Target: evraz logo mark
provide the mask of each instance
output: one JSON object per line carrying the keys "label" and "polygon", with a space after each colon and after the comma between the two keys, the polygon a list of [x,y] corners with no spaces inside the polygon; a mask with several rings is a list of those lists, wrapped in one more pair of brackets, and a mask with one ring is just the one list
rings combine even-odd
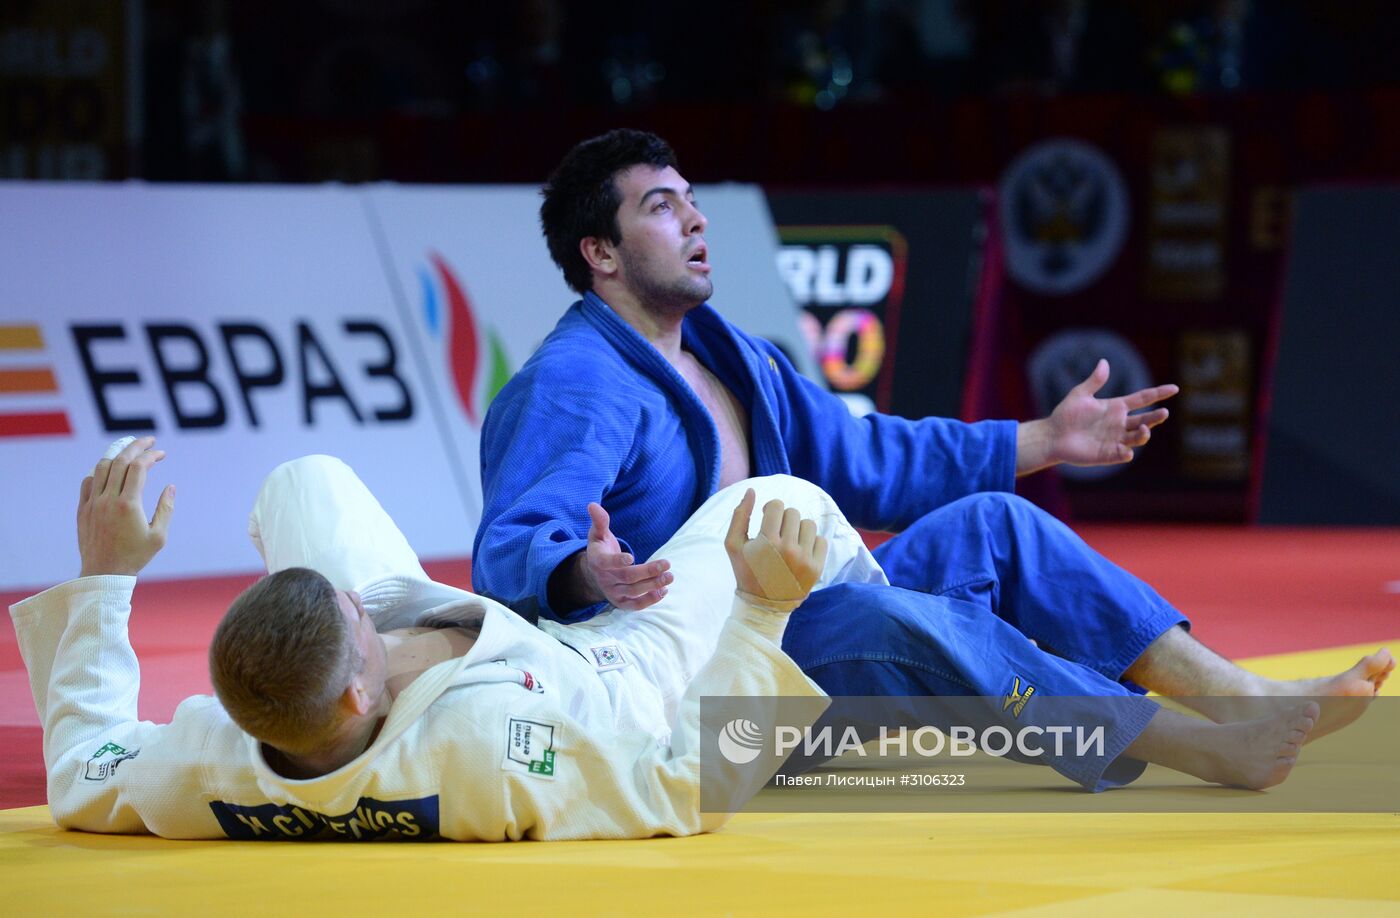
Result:
{"label": "evraz logo mark", "polygon": [[485,409],[509,379],[512,372],[503,342],[493,327],[485,329],[485,359],[482,354],[483,346],[481,331],[465,288],[448,262],[435,251],[427,255],[432,269],[420,267],[418,272],[425,323],[430,335],[441,343],[448,374],[460,408],[473,426],[480,426]]}
{"label": "evraz logo mark", "polygon": [[761,752],[763,734],[758,725],[747,719],[737,718],[728,722],[720,732],[717,739],[720,752],[730,762],[737,765],[747,764],[755,760]]}
{"label": "evraz logo mark", "polygon": [[56,409],[52,398],[60,392],[57,379],[49,360],[43,356],[46,346],[40,326],[34,324],[16,325],[0,324],[0,437],[46,437],[71,435],[72,427],[66,411]]}

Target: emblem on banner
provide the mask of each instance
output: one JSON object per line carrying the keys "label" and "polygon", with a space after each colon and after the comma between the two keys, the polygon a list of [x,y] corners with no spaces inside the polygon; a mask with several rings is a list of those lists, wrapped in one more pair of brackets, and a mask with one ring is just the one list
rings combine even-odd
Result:
{"label": "emblem on banner", "polygon": [[443,343],[447,374],[460,407],[472,425],[480,426],[485,409],[508,381],[512,372],[503,342],[494,328],[485,328],[485,359],[482,354],[482,334],[465,288],[448,262],[435,251],[427,255],[434,274],[421,267],[418,272],[426,326],[431,336]]}
{"label": "emblem on banner", "polygon": [[1041,142],[1024,151],[1007,169],[1000,184],[1000,207],[1009,274],[1019,283],[1036,293],[1060,295],[1079,291],[1099,279],[1114,262],[1126,238],[1129,226],[1129,201],[1125,183],[1111,160],[1095,147],[1077,140],[1058,138]]}

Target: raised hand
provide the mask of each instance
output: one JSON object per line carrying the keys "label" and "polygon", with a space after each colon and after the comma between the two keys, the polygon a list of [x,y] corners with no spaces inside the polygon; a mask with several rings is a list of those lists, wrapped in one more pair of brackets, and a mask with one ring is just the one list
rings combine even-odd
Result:
{"label": "raised hand", "polygon": [[590,503],[588,507],[591,523],[580,569],[587,586],[587,591],[594,601],[605,600],[617,608],[628,611],[637,611],[653,605],[666,595],[666,587],[674,580],[668,560],[656,560],[640,565],[635,564],[633,555],[622,551],[619,542],[610,530],[610,516],[600,504]]}
{"label": "raised hand", "polygon": [[103,458],[82,482],[77,517],[78,541],[82,564],[80,576],[107,574],[136,575],[164,545],[174,508],[175,488],[169,484],[161,494],[154,514],[148,522],[144,513],[142,496],[149,468],[166,456],[163,451],[154,449],[155,438],[147,436],[133,441],[112,459]]}
{"label": "raised hand", "polygon": [[1048,458],[1053,462],[1092,466],[1128,462],[1134,457],[1134,450],[1148,443],[1152,429],[1168,418],[1166,407],[1135,414],[1130,413],[1169,398],[1179,391],[1177,385],[1169,384],[1143,389],[1125,396],[1107,399],[1096,398],[1096,394],[1108,381],[1110,373],[1108,361],[1101,359],[1089,377],[1073,388],[1055,408],[1048,419],[1050,441]]}
{"label": "raised hand", "polygon": [[764,505],[759,534],[751,540],[747,535],[749,522],[756,500],[755,492],[749,488],[734,512],[725,542],[739,590],[766,600],[782,603],[799,603],[807,597],[822,571],[828,552],[828,540],[817,534],[815,521],[803,519],[796,509],[786,508],[781,501],[773,500]]}

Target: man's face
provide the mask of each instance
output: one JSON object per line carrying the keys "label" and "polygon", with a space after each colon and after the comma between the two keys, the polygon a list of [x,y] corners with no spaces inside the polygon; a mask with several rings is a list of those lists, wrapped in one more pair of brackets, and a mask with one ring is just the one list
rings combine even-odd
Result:
{"label": "man's face", "polygon": [[668,314],[683,313],[707,300],[713,293],[707,249],[703,235],[708,221],[696,207],[692,187],[674,168],[636,165],[613,177],[621,199],[617,217],[622,240],[617,247],[621,281],[646,310]]}
{"label": "man's face", "polygon": [[363,667],[359,675],[366,690],[374,699],[383,696],[387,669],[387,655],[384,643],[371,618],[365,611],[358,593],[351,591],[335,590],[340,609],[350,627],[351,638],[363,662]]}

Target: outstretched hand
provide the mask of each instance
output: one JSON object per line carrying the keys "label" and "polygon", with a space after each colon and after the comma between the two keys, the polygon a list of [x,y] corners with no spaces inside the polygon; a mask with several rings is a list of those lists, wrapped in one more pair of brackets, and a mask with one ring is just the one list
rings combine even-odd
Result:
{"label": "outstretched hand", "polygon": [[756,500],[754,489],[748,489],[734,512],[725,542],[739,590],[766,600],[782,603],[803,601],[807,596],[824,568],[829,546],[826,538],[817,534],[815,521],[802,518],[795,508],[787,508],[777,499],[764,505],[759,534],[753,540],[748,537],[749,522]]}
{"label": "outstretched hand", "polygon": [[605,600],[617,608],[628,611],[637,611],[653,605],[666,595],[666,587],[674,580],[668,560],[655,560],[640,565],[634,564],[634,556],[623,551],[616,537],[610,531],[610,516],[600,504],[590,503],[588,507],[591,523],[581,569],[593,601]]}
{"label": "outstretched hand", "polygon": [[1173,384],[1150,387],[1121,397],[1101,399],[1095,395],[1108,381],[1111,372],[1107,360],[1100,359],[1090,376],[1074,387],[1056,407],[1046,421],[1048,442],[1044,462],[1029,465],[1046,465],[1060,462],[1088,466],[1129,462],[1134,456],[1134,450],[1149,442],[1152,429],[1167,419],[1168,411],[1164,408],[1132,413],[1175,395],[1180,390]]}
{"label": "outstretched hand", "polygon": [[80,576],[108,574],[136,575],[164,546],[174,508],[175,488],[169,484],[161,494],[153,516],[147,521],[143,508],[142,495],[150,467],[165,457],[164,451],[154,449],[155,438],[147,436],[131,442],[113,459],[103,458],[82,482],[77,517],[78,541],[82,564]]}

